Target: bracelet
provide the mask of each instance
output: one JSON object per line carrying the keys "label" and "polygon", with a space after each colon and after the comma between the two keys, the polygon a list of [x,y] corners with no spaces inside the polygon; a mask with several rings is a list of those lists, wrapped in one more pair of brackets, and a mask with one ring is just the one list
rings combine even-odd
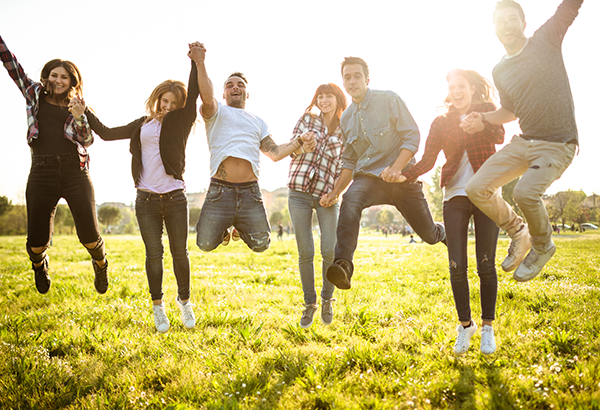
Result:
{"label": "bracelet", "polygon": [[301,152],[301,153],[305,154],[303,153],[307,153],[306,152],[302,146],[300,146]]}

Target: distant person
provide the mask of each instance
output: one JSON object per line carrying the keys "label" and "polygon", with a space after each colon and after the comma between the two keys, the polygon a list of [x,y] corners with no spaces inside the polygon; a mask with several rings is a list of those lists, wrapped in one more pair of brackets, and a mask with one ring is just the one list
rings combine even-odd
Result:
{"label": "distant person", "polygon": [[449,72],[446,78],[448,82],[448,95],[445,101],[449,111],[433,120],[422,159],[413,167],[404,173],[402,179],[411,181],[432,169],[435,164],[439,154],[443,150],[447,161],[442,168],[440,184],[444,191],[443,214],[447,237],[450,279],[459,321],[454,353],[459,355],[467,352],[471,338],[478,328],[471,317],[469,283],[468,278],[468,240],[470,220],[474,218],[475,230],[477,272],[479,277],[482,326],[481,351],[485,354],[495,353],[496,347],[492,323],[495,318],[495,311],[497,295],[497,274],[495,264],[496,248],[499,230],[495,223],[476,207],[468,198],[465,189],[468,182],[488,158],[496,152],[495,145],[504,142],[504,130],[502,126],[489,124],[480,132],[470,135],[460,128],[460,118],[473,111],[488,112],[497,109],[491,101],[492,88],[488,81],[475,71],[455,69]]}
{"label": "distant person", "polygon": [[170,327],[163,300],[163,226],[166,227],[173,263],[173,268],[178,288],[176,303],[180,310],[182,323],[187,329],[195,327],[195,318],[190,297],[190,263],[187,244],[188,240],[189,219],[188,204],[183,177],[185,165],[185,151],[188,138],[197,116],[197,108],[196,101],[199,93],[196,64],[192,60],[189,81],[189,93],[181,81],[167,80],[158,85],[152,92],[146,103],[147,114],[124,126],[112,128],[105,127],[92,112],[87,112],[92,129],[104,140],[130,139],[130,151],[132,155],[132,170],[134,183],[137,190],[135,207],[137,220],[146,251],[146,272],[153,309],[155,327],[159,333],[166,333]]}
{"label": "distant person", "polygon": [[[466,189],[469,199],[511,237],[511,243],[502,267],[507,272],[514,270],[513,278],[518,281],[528,281],[537,276],[556,251],[556,247],[552,239],[552,229],[542,198],[545,191],[564,171],[572,162],[578,143],[578,134],[575,120],[573,100],[561,50],[562,42],[567,30],[577,15],[583,0],[564,0],[553,17],[538,29],[531,38],[525,38],[524,31],[526,25],[524,13],[519,3],[507,0],[497,2],[494,14],[494,23],[497,35],[507,52],[493,70],[494,82],[499,92],[501,107],[495,111],[482,113],[473,112],[466,117],[461,125],[469,133],[481,132],[489,124],[502,124],[518,119],[523,134],[514,136],[511,142],[491,157],[480,169],[468,184]],[[524,224],[523,220],[502,197],[498,189],[519,176],[521,177],[514,189],[514,197],[528,224]]]}
{"label": "distant person", "polygon": [[73,217],[78,237],[92,258],[92,263],[95,274],[94,284],[97,291],[103,295],[108,289],[107,263],[104,243],[98,227],[94,190],[89,174],[89,157],[87,149],[93,142],[93,134],[88,124],[82,92],[82,79],[79,69],[70,61],[55,59],[46,63],[42,69],[40,82],[36,82],[26,75],[22,67],[0,36],[0,57],[6,69],[26,100],[28,125],[27,142],[31,148],[32,164],[26,188],[27,228],[27,238],[26,249],[31,261],[38,293],[46,294],[52,285],[49,273],[49,258],[46,251],[50,244],[56,206],[62,197],[66,200]]}
{"label": "distant person", "polygon": [[262,252],[268,249],[270,242],[270,229],[258,182],[260,151],[275,161],[279,161],[301,147],[309,153],[315,146],[314,137],[306,134],[288,143],[280,145],[275,144],[264,121],[255,115],[245,110],[246,101],[248,97],[246,77],[241,73],[235,72],[226,79],[222,89],[226,105],[217,102],[212,83],[207,74],[205,66],[206,49],[202,43],[193,43],[190,56],[197,62],[200,97],[202,101],[200,111],[205,122],[210,158],[210,169],[211,181],[197,225],[197,244],[202,251],[212,251],[227,237],[231,226],[236,228],[242,240],[255,252]]}
{"label": "distant person", "polygon": [[[320,232],[320,250],[322,258],[321,319],[325,325],[331,324],[333,319],[334,286],[326,277],[327,268],[333,262],[339,204],[335,203],[328,207],[322,206],[319,202],[322,196],[330,192],[341,170],[341,155],[343,145],[339,126],[341,114],[347,106],[346,98],[342,90],[332,82],[318,86],[311,102],[293,129],[292,141],[311,131],[315,135],[316,147],[312,153],[305,153],[302,147],[293,152],[290,164],[288,185],[289,191],[288,206],[295,233],[299,259],[298,263],[304,298],[304,309],[300,321],[300,326],[305,329],[312,325],[314,315],[318,308],[315,286],[314,263],[315,250],[312,227],[313,213],[316,213]],[[319,111],[318,115],[311,112],[315,106]]]}
{"label": "distant person", "polygon": [[282,241],[283,235],[283,227],[281,223],[282,222],[278,222],[277,233],[277,239],[280,241]]}
{"label": "distant person", "polygon": [[416,243],[416,242],[412,234],[411,233],[409,243]]}
{"label": "distant person", "polygon": [[369,90],[369,71],[365,61],[356,57],[347,57],[342,64],[343,85],[353,102],[343,113],[341,119],[341,130],[344,141],[344,147],[342,171],[332,191],[321,198],[321,205],[329,206],[335,203],[340,195],[353,180],[352,184],[344,195],[339,217],[334,261],[327,270],[327,279],[340,289],[349,289],[354,271],[353,256],[357,246],[362,211],[371,206],[387,204],[395,206],[420,237],[427,243],[434,244],[445,239],[444,226],[433,220],[420,182],[399,184],[399,178],[414,162],[413,156],[418,148],[420,137],[417,126],[403,101],[392,91]]}

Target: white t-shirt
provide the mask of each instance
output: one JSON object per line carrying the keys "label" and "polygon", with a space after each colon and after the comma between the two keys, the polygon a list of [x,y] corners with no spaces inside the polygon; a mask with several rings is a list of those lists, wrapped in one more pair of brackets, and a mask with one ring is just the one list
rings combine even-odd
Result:
{"label": "white t-shirt", "polygon": [[159,142],[162,125],[158,120],[153,119],[141,127],[140,133],[142,160],[142,170],[136,188],[142,190],[160,194],[166,193],[180,189],[185,189],[185,183],[166,173],[160,154]]}
{"label": "white t-shirt", "polygon": [[261,141],[270,134],[267,125],[263,120],[243,109],[230,107],[219,103],[216,114],[211,119],[204,119],[210,154],[210,177],[214,176],[220,164],[229,156],[250,161],[256,178],[259,174],[260,146]]}
{"label": "white t-shirt", "polygon": [[467,196],[466,191],[466,186],[469,181],[474,175],[474,171],[470,162],[466,151],[464,151],[458,168],[456,172],[444,188],[444,201],[447,201],[456,196]]}

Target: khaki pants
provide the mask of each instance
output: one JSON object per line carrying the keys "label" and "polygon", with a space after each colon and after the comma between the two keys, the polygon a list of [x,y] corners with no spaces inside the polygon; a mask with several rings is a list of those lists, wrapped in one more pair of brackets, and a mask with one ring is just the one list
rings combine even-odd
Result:
{"label": "khaki pants", "polygon": [[523,139],[519,136],[514,136],[511,142],[488,159],[469,182],[466,188],[469,199],[502,229],[512,236],[522,224],[522,220],[502,197],[498,189],[521,175],[521,177],[514,190],[514,197],[527,222],[532,239],[532,246],[538,253],[545,253],[551,240],[552,228],[542,198],[545,191],[553,182],[559,178],[572,161],[576,150],[576,144],[549,142]]}

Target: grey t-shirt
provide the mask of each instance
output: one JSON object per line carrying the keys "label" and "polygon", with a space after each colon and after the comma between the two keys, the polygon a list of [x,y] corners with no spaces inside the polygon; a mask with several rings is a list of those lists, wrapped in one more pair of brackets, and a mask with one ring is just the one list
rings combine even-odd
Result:
{"label": "grey t-shirt", "polygon": [[494,82],[499,92],[502,107],[516,115],[519,119],[523,138],[553,142],[565,142],[578,141],[573,100],[569,82],[562,55],[561,46],[565,33],[577,15],[583,0],[564,0],[552,17],[533,34],[520,54],[509,57],[505,56],[495,67],[493,71]]}

